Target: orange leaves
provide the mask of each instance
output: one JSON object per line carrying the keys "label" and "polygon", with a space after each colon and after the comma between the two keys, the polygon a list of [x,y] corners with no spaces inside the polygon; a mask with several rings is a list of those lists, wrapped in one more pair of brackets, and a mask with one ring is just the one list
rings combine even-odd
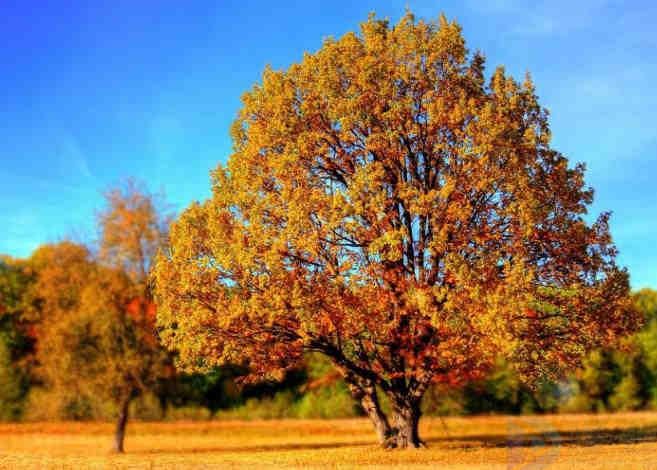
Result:
{"label": "orange leaves", "polygon": [[155,329],[156,310],[147,285],[147,275],[153,257],[164,241],[167,221],[159,212],[155,198],[129,180],[125,187],[110,191],[106,194],[108,207],[98,215],[101,237],[98,260],[87,247],[68,242],[39,247],[28,261],[34,273],[35,281],[31,289],[30,303],[34,311],[28,313],[31,320],[37,322],[37,356],[40,374],[46,383],[68,394],[84,389],[86,393],[103,394],[109,399],[151,387],[161,378],[172,374],[170,358],[160,345]]}
{"label": "orange leaves", "polygon": [[146,330],[150,330],[154,331],[156,318],[156,304],[142,297],[135,297],[128,302],[126,309],[129,316],[143,328]]}
{"label": "orange leaves", "polygon": [[538,316],[535,310],[531,309],[525,309],[525,317],[530,319],[534,319]]}

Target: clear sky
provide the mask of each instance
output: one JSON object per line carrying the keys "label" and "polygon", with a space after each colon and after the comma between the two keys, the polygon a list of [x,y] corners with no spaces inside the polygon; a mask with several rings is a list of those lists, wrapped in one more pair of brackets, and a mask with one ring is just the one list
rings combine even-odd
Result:
{"label": "clear sky", "polygon": [[129,175],[146,181],[153,190],[163,189],[176,210],[209,195],[209,171],[228,157],[231,147],[228,130],[239,106],[240,95],[259,79],[266,63],[281,69],[320,47],[323,38],[355,30],[371,10],[396,22],[408,5],[418,17],[434,18],[442,11],[462,25],[470,48],[484,51],[490,69],[502,63],[520,80],[528,69],[533,75],[542,104],[550,110],[554,146],[574,161],[587,162],[587,181],[597,190],[593,211],[613,210],[612,232],[620,251],[619,263],[629,268],[633,287],[657,287],[657,128],[654,114],[657,109],[657,1],[568,0],[536,1],[505,0],[401,1],[197,1],[0,1],[0,253],[26,257],[38,244],[65,236],[93,237],[94,211],[101,203],[101,190]]}

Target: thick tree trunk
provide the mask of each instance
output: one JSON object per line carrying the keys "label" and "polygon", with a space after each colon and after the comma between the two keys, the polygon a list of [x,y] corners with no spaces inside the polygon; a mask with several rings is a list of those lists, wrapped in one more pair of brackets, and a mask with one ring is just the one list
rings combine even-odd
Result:
{"label": "thick tree trunk", "polygon": [[338,369],[343,375],[346,383],[353,397],[361,404],[363,409],[373,423],[379,441],[384,448],[401,448],[399,449],[425,447],[425,443],[420,439],[418,427],[421,415],[420,406],[422,397],[429,383],[428,378],[412,387],[402,385],[397,388],[387,387],[385,392],[392,406],[392,418],[390,422],[382,410],[377,395],[377,389],[372,380],[366,379],[339,365]]}
{"label": "thick tree trunk", "polygon": [[118,419],[116,425],[114,447],[114,451],[118,453],[124,453],[124,443],[125,433],[128,417],[131,398],[127,398],[122,401],[120,408]]}
{"label": "thick tree trunk", "polygon": [[418,448],[426,446],[419,436],[418,426],[421,413],[419,400],[395,396],[391,398],[393,410],[392,417],[392,430],[391,435],[386,441],[384,445],[388,448]]}

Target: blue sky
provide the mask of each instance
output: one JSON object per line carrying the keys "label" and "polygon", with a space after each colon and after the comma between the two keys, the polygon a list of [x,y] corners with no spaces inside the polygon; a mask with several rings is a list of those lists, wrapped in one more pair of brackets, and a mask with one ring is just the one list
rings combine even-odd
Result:
{"label": "blue sky", "polygon": [[266,63],[281,69],[320,47],[323,38],[354,30],[372,11],[396,21],[408,5],[418,17],[434,18],[442,11],[462,24],[469,47],[486,53],[489,70],[500,63],[520,79],[528,69],[533,75],[541,101],[552,113],[553,146],[574,161],[587,162],[587,181],[597,190],[593,212],[613,210],[612,232],[621,253],[618,261],[630,269],[633,287],[657,286],[657,195],[657,127],[653,118],[657,105],[657,1],[568,1],[470,0],[462,1],[326,1],[312,2],[228,1],[206,2],[194,1],[34,2],[0,1],[0,221],[0,253],[26,257],[38,244],[65,236],[93,239],[94,210],[101,204],[101,190],[130,175],[146,181],[153,190],[164,189],[170,202],[179,210],[192,201],[209,196],[209,171],[230,154],[228,130],[238,108],[240,95],[259,79]]}

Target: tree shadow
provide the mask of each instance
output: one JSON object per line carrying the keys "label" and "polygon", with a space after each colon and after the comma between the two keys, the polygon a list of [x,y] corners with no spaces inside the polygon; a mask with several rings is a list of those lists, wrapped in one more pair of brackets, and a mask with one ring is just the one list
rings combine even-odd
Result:
{"label": "tree shadow", "polygon": [[647,426],[645,427],[635,427],[620,429],[596,429],[576,431],[560,431],[553,429],[548,429],[544,431],[530,432],[513,432],[513,430],[506,434],[487,435],[450,436],[426,439],[428,443],[447,443],[476,445],[483,447],[506,447],[510,448],[519,447],[566,446],[577,446],[586,447],[600,445],[633,444],[651,442],[657,442],[657,426]]}
{"label": "tree shadow", "polygon": [[[514,424],[507,434],[455,435],[427,438],[426,442],[429,446],[436,445],[461,448],[465,447],[498,448],[508,448],[576,446],[585,447],[600,445],[633,444],[651,442],[657,442],[657,426],[635,427],[620,429],[596,429],[576,431],[559,431],[552,429],[533,432],[513,432],[519,427]],[[335,443],[317,442],[241,445],[233,446],[229,445],[219,446],[180,448],[158,448],[141,450],[134,453],[150,455],[172,453],[183,454],[271,452],[292,451],[325,450],[352,447],[368,447],[378,448],[377,442],[373,439],[348,442],[339,442]]]}
{"label": "tree shadow", "polygon": [[376,446],[376,441],[359,441],[339,443],[300,443],[296,444],[292,443],[270,444],[255,445],[249,446],[229,446],[196,447],[180,449],[171,448],[161,449],[148,449],[137,451],[138,454],[161,454],[165,453],[188,454],[211,453],[221,452],[230,453],[269,452],[291,451],[298,450],[322,450],[335,449],[349,447]]}

